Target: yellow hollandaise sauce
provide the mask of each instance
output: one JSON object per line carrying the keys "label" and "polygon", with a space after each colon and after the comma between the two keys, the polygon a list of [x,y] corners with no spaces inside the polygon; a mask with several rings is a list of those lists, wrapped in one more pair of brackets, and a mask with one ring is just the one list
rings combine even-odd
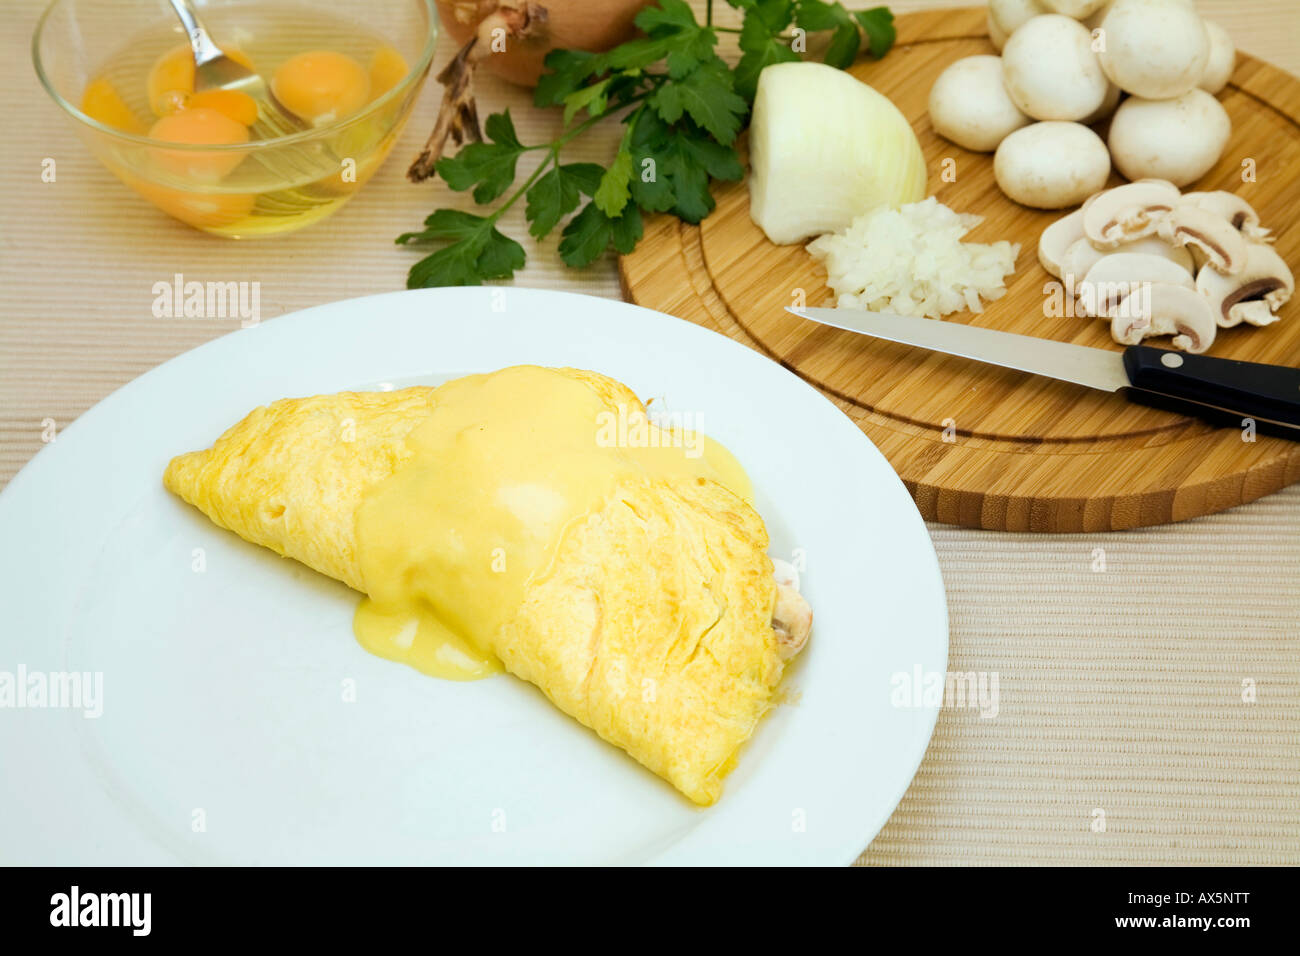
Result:
{"label": "yellow hollandaise sauce", "polygon": [[549,568],[568,528],[597,510],[625,481],[677,477],[712,479],[752,504],[752,489],[742,467],[725,448],[690,427],[659,427],[630,392],[613,393],[609,380],[584,377],[584,373],[522,366],[451,381],[437,388],[431,415],[406,438],[410,458],[367,495],[358,516],[358,556],[369,596],[361,601],[354,618],[354,632],[365,650],[443,679],[476,680],[503,670],[493,651],[493,640],[521,604],[529,581]]}

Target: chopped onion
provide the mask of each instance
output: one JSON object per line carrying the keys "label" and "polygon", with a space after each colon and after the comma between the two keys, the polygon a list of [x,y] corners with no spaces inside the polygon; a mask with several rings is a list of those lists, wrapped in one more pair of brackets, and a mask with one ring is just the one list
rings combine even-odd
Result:
{"label": "chopped onion", "polygon": [[964,309],[981,313],[984,300],[993,301],[1006,293],[1004,277],[1013,272],[1020,245],[1003,240],[992,244],[963,243],[960,239],[983,220],[979,215],[956,213],[932,197],[897,209],[879,208],[858,217],[842,232],[823,235],[811,242],[806,249],[827,268],[829,286],[837,295],[836,306],[936,318]]}

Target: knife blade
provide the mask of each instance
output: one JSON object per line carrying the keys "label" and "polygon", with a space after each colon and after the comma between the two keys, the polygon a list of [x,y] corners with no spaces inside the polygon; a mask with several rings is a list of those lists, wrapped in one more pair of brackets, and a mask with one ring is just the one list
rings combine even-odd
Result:
{"label": "knife blade", "polygon": [[846,309],[789,307],[785,310],[801,318],[844,330],[1115,393],[1132,401],[1199,417],[1221,426],[1242,427],[1251,420],[1259,430],[1300,441],[1300,369],[1212,357],[1140,345],[1128,346],[1123,352],[1078,345],[928,318]]}

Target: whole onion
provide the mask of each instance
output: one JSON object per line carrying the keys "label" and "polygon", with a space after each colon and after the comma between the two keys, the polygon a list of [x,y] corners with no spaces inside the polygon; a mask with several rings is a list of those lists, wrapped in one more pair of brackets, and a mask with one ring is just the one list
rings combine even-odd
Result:
{"label": "whole onion", "polygon": [[[548,13],[546,22],[535,35],[523,40],[508,41],[505,51],[487,56],[482,62],[485,67],[508,81],[525,86],[534,86],[544,68],[543,62],[547,53],[556,48],[577,49],[597,52],[609,49],[631,38],[635,33],[634,18],[642,8],[651,4],[654,0],[538,0]],[[498,8],[500,0],[436,0],[441,22],[458,47],[469,40],[482,20]]]}

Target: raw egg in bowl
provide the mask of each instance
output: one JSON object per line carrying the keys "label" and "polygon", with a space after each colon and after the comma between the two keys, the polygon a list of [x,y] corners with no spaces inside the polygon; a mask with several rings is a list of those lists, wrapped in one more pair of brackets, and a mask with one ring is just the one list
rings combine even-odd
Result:
{"label": "raw egg in bowl", "polygon": [[234,89],[196,89],[193,54],[178,21],[154,4],[123,4],[114,0],[54,0],[39,20],[33,40],[33,59],[39,79],[97,158],[120,180],[172,217],[207,232],[240,238],[284,233],[318,221],[340,208],[380,167],[404,126],[432,60],[438,25],[432,0],[375,0],[364,5],[364,22],[356,19],[357,4],[343,0],[315,0],[311,3],[199,1],[198,10],[211,36],[231,58],[261,74],[276,99],[295,116],[301,129],[282,135],[267,134],[258,112],[274,108]]}

